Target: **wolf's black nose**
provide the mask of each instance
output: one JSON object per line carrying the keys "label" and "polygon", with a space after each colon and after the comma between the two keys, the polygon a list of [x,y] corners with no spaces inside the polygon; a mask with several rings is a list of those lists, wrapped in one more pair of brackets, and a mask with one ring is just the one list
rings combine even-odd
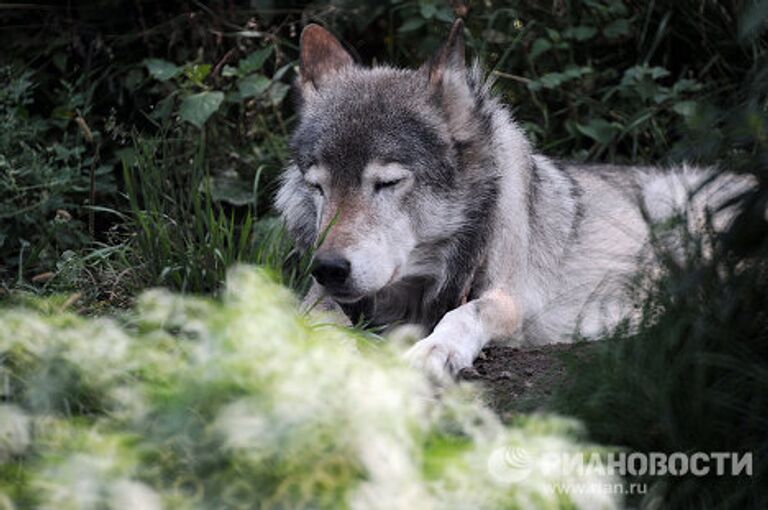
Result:
{"label": "wolf's black nose", "polygon": [[316,278],[317,282],[325,287],[338,287],[344,284],[350,273],[351,268],[350,263],[347,259],[337,255],[331,255],[327,256],[317,256],[312,265],[312,275]]}

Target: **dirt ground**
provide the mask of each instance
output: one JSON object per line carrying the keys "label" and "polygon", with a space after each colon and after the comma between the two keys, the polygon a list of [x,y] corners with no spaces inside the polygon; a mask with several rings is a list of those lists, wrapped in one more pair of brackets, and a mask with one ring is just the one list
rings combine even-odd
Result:
{"label": "dirt ground", "polygon": [[573,344],[555,344],[538,347],[516,348],[494,343],[485,348],[472,369],[463,371],[460,375],[463,379],[477,381],[485,388],[489,405],[498,412],[506,422],[519,412],[529,412],[545,408],[552,399],[558,385],[568,384],[569,376],[567,368],[569,360],[578,357],[589,356],[596,344],[590,343],[577,343]]}

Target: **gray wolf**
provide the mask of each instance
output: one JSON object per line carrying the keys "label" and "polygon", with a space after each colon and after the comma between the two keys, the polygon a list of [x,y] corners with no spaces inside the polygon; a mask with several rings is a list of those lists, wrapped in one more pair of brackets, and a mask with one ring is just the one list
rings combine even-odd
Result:
{"label": "gray wolf", "polygon": [[[430,332],[406,354],[412,363],[441,378],[470,366],[485,344],[494,339],[533,344],[569,341],[576,335],[592,337],[633,313],[625,284],[649,255],[649,220],[661,220],[692,204],[702,218],[707,203],[723,199],[723,183],[713,186],[710,171],[688,168],[666,169],[580,165],[558,162],[536,153],[505,106],[496,99],[478,64],[466,68],[461,20],[455,22],[445,43],[432,59],[416,70],[359,66],[333,35],[316,24],[305,27],[300,40],[300,72],[297,81],[300,117],[292,139],[292,162],[284,173],[275,202],[300,250],[316,249],[313,266],[314,284],[305,301],[340,311],[353,320],[363,317],[374,324],[414,323]],[[695,194],[694,203],[687,200],[697,188],[711,188]]]}

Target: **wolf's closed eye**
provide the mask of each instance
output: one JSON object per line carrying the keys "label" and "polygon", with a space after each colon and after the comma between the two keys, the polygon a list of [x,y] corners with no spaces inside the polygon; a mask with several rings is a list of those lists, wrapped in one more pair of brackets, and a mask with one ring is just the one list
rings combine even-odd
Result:
{"label": "wolf's closed eye", "polygon": [[396,179],[382,181],[378,181],[374,183],[374,191],[379,192],[388,189],[393,189],[399,184],[405,181],[405,178],[400,178]]}

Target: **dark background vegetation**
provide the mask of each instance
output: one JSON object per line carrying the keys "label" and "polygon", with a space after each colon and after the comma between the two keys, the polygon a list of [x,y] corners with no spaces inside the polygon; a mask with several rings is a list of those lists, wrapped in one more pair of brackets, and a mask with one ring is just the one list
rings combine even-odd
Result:
{"label": "dark background vegetation", "polygon": [[754,451],[756,472],[752,479],[689,479],[656,481],[653,492],[676,506],[768,507],[768,329],[766,325],[766,211],[768,179],[768,57],[765,34],[768,2],[761,0],[490,0],[464,3],[433,0],[293,2],[268,1],[91,1],[0,3],[0,292],[9,300],[19,292],[75,292],[80,308],[89,312],[125,305],[143,287],[162,285],[189,292],[216,292],[227,267],[237,261],[267,264],[289,285],[301,290],[307,276],[269,208],[275,181],[288,156],[286,139],[294,119],[289,89],[296,72],[298,34],[305,23],[316,21],[331,29],[363,63],[421,64],[437,47],[456,13],[466,17],[468,49],[496,79],[496,89],[540,150],[552,156],[587,161],[668,164],[685,161],[754,174],[759,183],[752,192],[737,198],[743,210],[729,232],[715,240],[715,259],[702,257],[700,243],[692,242],[684,264],[661,255],[666,275],[644,302],[647,319],[639,333],[619,330],[587,364],[573,364],[578,383],[565,389],[556,410],[583,418],[595,439],[644,451]]}

